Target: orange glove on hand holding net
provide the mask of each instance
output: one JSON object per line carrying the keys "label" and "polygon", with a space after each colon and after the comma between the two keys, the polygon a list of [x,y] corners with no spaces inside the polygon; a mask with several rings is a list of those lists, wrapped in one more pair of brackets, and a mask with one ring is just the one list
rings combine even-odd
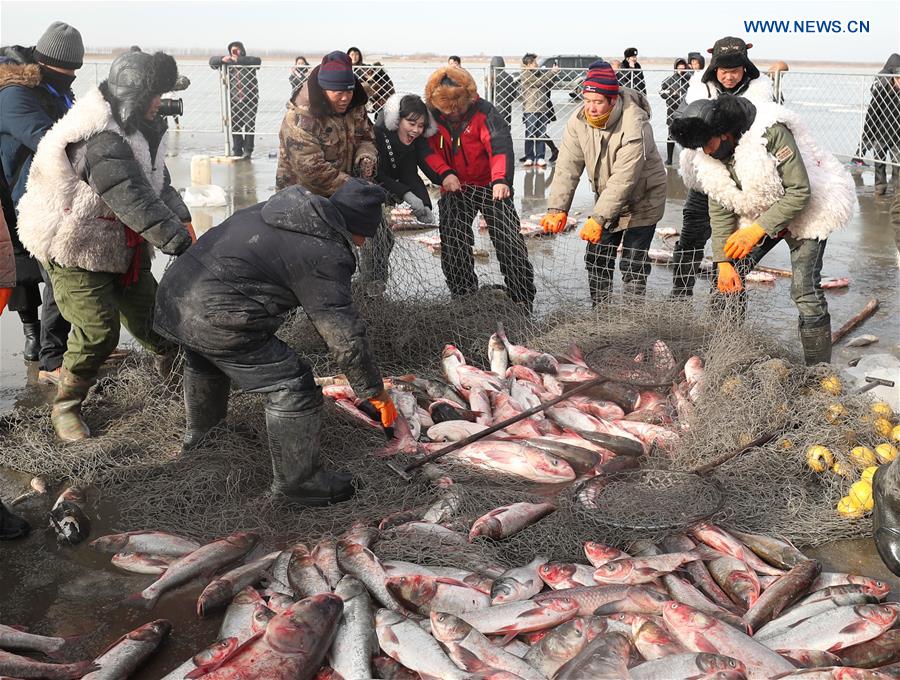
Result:
{"label": "orange glove on hand holding net", "polygon": [[550,234],[556,234],[562,232],[565,228],[567,221],[567,213],[563,211],[558,211],[551,213],[547,213],[541,220],[540,224],[543,228],[544,232]]}
{"label": "orange glove on hand holding net", "polygon": [[379,411],[381,418],[381,423],[384,428],[391,428],[397,417],[397,410],[391,398],[388,394],[386,390],[383,390],[376,395],[367,400]]}
{"label": "orange glove on hand holding net", "polygon": [[718,266],[717,287],[720,292],[726,294],[737,293],[743,290],[743,284],[740,277],[732,264],[728,262],[719,262]]}
{"label": "orange glove on hand holding net", "polygon": [[730,235],[727,240],[724,249],[725,255],[732,259],[741,259],[747,256],[752,250],[766,234],[765,230],[758,224],[753,224],[739,229]]}
{"label": "orange glove on hand holding net", "polygon": [[599,243],[603,232],[603,226],[592,217],[591,217],[586,221],[579,234],[580,238],[595,245]]}

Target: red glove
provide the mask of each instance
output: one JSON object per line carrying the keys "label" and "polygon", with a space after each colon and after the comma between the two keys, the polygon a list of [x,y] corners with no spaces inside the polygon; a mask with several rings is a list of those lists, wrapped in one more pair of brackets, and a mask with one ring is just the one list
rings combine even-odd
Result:
{"label": "red glove", "polygon": [[546,214],[541,220],[540,225],[542,226],[545,233],[556,234],[564,230],[567,222],[567,213],[564,211],[558,211],[556,212]]}
{"label": "red glove", "polygon": [[588,241],[595,245],[599,243],[603,232],[603,226],[592,217],[590,217],[585,223],[580,232],[579,235],[582,240]]}
{"label": "red glove", "polygon": [[382,427],[387,428],[392,426],[396,419],[398,414],[395,406],[391,398],[388,394],[386,390],[384,390],[367,400],[380,412]]}
{"label": "red glove", "polygon": [[727,262],[720,262],[718,265],[717,288],[722,293],[728,294],[737,293],[743,290],[743,284],[740,277],[731,263]]}
{"label": "red glove", "polygon": [[8,301],[11,296],[13,289],[11,288],[0,288],[0,315],[2,315]]}

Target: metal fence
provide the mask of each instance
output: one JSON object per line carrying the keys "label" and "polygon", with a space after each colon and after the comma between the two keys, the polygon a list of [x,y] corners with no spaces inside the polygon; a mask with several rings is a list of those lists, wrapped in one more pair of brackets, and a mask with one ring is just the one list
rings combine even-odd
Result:
{"label": "metal fence", "polygon": [[[838,157],[900,165],[900,89],[891,76],[844,72],[792,71],[780,73],[775,89],[785,105],[799,113],[819,142]],[[184,100],[184,112],[174,127],[186,134],[181,149],[227,154],[235,150],[235,135],[252,135],[261,149],[271,151],[277,148],[277,136],[290,94],[305,74],[290,64],[212,69],[207,62],[181,61],[178,70],[192,80],[189,89],[175,94]],[[479,92],[498,106],[508,118],[513,138],[519,146],[530,140],[560,141],[567,119],[580,105],[578,88],[585,69],[560,69],[552,73],[552,81],[544,85],[546,98],[540,120],[530,117],[530,130],[526,126],[525,104],[534,109],[535,97],[523,85],[523,68],[493,68],[486,66],[466,67],[479,85]],[[371,96],[370,111],[373,115],[393,92],[422,93],[435,64],[393,64],[357,66],[355,71]],[[643,69],[641,81],[652,110],[652,124],[656,141],[662,145],[668,137],[667,106],[679,104],[686,86],[672,69],[657,70]],[[108,63],[91,62],[78,72],[76,95],[106,78]],[[630,80],[633,73],[619,72],[620,83]],[[551,75],[546,68],[535,73]],[[524,81],[534,80],[532,73]]]}

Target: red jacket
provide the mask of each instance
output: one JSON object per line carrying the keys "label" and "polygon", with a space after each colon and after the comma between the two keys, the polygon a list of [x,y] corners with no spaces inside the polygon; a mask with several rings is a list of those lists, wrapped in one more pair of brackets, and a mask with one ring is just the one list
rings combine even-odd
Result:
{"label": "red jacket", "polygon": [[425,160],[430,169],[442,179],[454,173],[462,185],[491,186],[500,183],[507,184],[511,189],[513,182],[513,148],[510,130],[504,118],[491,103],[479,98],[468,109],[462,121],[454,126],[438,111],[432,110],[439,131],[428,139],[430,151]]}

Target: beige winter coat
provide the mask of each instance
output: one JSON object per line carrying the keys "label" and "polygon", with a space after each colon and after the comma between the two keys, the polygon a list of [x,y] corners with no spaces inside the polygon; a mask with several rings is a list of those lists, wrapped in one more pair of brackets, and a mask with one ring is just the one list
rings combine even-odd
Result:
{"label": "beige winter coat", "polygon": [[592,128],[586,121],[581,106],[568,120],[561,144],[548,203],[550,209],[568,211],[583,171],[587,170],[587,176],[595,196],[595,203],[592,214],[595,220],[615,231],[656,224],[663,216],[666,198],[666,172],[655,143],[650,122],[650,106],[645,96],[629,88],[620,88],[620,93],[604,129]]}

